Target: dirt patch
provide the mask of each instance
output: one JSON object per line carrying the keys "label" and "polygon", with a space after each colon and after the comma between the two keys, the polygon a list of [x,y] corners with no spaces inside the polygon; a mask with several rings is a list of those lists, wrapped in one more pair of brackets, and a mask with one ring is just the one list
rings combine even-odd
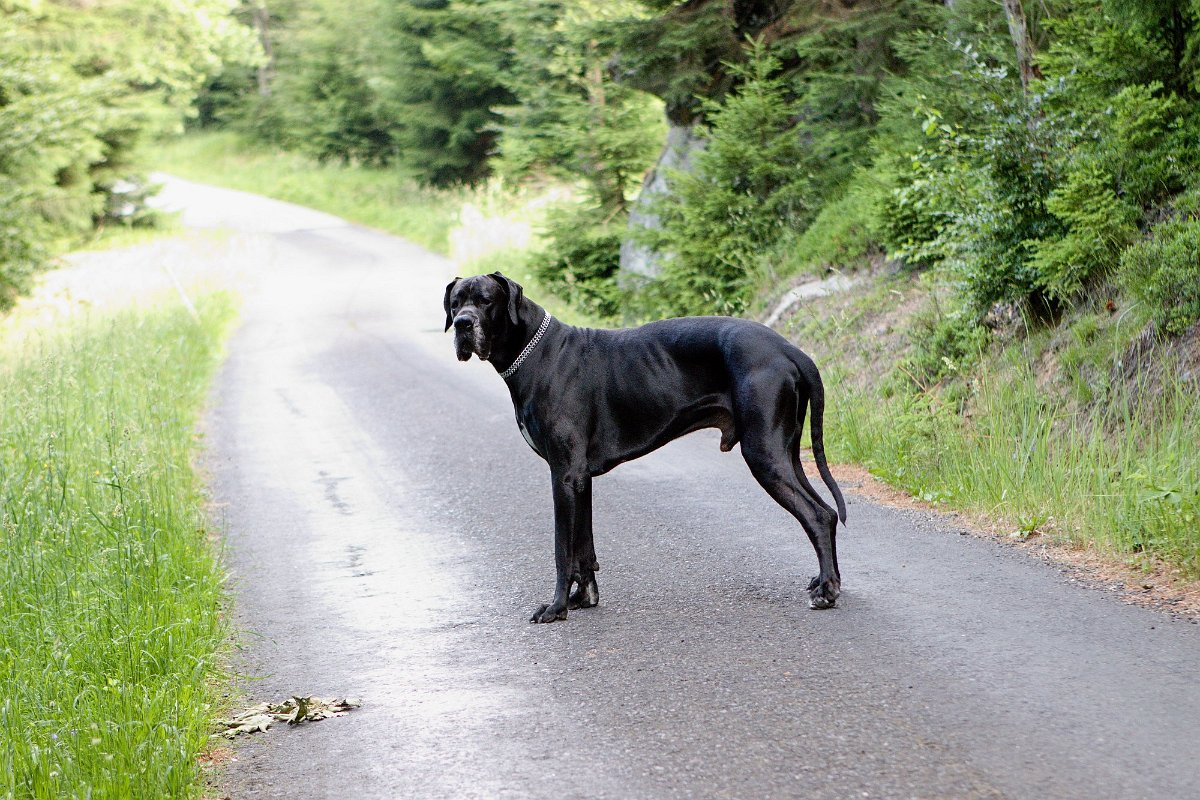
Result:
{"label": "dirt patch", "polygon": [[199,764],[206,769],[211,768],[219,768],[223,767],[232,761],[236,760],[234,752],[231,748],[223,746],[219,746],[201,753],[197,758]]}
{"label": "dirt patch", "polygon": [[225,768],[230,764],[237,761],[236,755],[230,747],[224,746],[215,746],[199,754],[197,759],[202,771],[204,782],[204,790],[201,796],[202,800],[231,800],[230,796],[222,792],[220,788],[220,778]]}
{"label": "dirt patch", "polygon": [[911,273],[892,274],[881,271],[867,276],[847,290],[801,300],[775,325],[776,329],[815,358],[818,364],[835,363],[841,368],[842,380],[860,388],[877,379],[878,364],[899,364],[911,349],[910,334],[912,319],[932,303],[930,289],[922,284],[919,276]]}
{"label": "dirt patch", "polygon": [[1149,608],[1200,624],[1200,582],[1186,577],[1177,569],[1159,561],[1126,564],[1116,555],[1085,547],[1077,543],[1034,534],[1027,539],[1013,538],[1011,528],[983,514],[951,511],[919,499],[878,479],[859,465],[831,465],[831,471],[844,491],[878,504],[893,508],[922,511],[936,516],[962,533],[1001,542],[1019,548],[1053,566],[1066,576],[1067,580],[1093,589],[1117,594],[1123,602]]}

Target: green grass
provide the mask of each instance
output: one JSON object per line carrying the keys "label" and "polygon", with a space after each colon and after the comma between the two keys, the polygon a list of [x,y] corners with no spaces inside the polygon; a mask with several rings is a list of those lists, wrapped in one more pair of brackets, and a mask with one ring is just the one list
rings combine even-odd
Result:
{"label": "green grass", "polygon": [[304,156],[266,147],[231,132],[203,132],[160,143],[151,159],[156,169],[184,178],[260,194],[327,212],[364,225],[399,235],[442,255],[448,254],[448,238],[466,192],[423,188],[400,171],[331,163],[322,164]]}
{"label": "green grass", "polygon": [[1149,566],[1158,559],[1175,566],[1192,578],[1200,577],[1200,428],[1200,414],[1192,387],[1179,383],[1158,394],[1132,390],[1098,406],[1083,406],[1042,389],[1026,364],[984,364],[975,373],[965,415],[935,392],[898,393],[883,398],[876,387],[854,387],[834,368],[826,370],[832,413],[826,414],[829,449],[870,469],[874,474],[924,500],[984,514],[1003,523],[1019,537],[1037,532],[1068,539]]}
{"label": "green grass", "polygon": [[232,318],[232,300],[221,294],[199,301],[200,324],[181,310],[119,313],[68,323],[60,329],[32,337],[5,336],[0,348],[0,647],[0,797],[156,798],[199,796],[197,755],[207,742],[217,669],[216,655],[223,643],[222,576],[206,533],[199,482],[192,466],[199,436],[194,426]]}

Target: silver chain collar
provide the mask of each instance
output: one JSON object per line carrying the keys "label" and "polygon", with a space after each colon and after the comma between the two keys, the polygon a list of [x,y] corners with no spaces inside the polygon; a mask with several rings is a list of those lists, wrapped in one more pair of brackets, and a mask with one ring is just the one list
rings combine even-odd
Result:
{"label": "silver chain collar", "polygon": [[536,346],[547,329],[552,316],[547,312],[536,333],[508,369],[500,373],[500,377],[506,379],[513,375]]}

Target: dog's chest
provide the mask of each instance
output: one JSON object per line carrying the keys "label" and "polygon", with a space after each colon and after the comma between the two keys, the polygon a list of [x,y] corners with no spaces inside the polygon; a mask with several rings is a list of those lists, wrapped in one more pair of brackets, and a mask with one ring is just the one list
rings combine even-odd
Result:
{"label": "dog's chest", "polygon": [[544,456],[535,443],[524,421],[518,417],[517,421],[520,432],[531,449],[539,456],[544,458]]}

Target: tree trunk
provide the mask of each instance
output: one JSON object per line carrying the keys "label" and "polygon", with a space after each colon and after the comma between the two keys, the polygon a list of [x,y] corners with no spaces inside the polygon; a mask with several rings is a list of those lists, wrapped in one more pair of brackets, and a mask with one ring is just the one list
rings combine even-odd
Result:
{"label": "tree trunk", "polygon": [[599,42],[591,39],[587,44],[587,63],[585,69],[585,82],[591,114],[590,139],[591,144],[587,170],[604,213],[610,219],[625,211],[624,176],[611,170],[605,159],[601,143],[597,137],[601,135],[606,124],[607,96],[604,80],[604,63],[599,54]]}
{"label": "tree trunk", "polygon": [[1024,12],[1020,0],[1002,0],[1008,23],[1010,34],[1016,49],[1018,66],[1023,89],[1028,94],[1030,80],[1038,76],[1033,60],[1033,46],[1029,36]]}
{"label": "tree trunk", "polygon": [[255,3],[252,8],[252,20],[266,59],[256,69],[257,89],[260,96],[265,97],[271,96],[271,77],[274,65],[273,58],[273,51],[269,28],[269,12],[264,1]]}

